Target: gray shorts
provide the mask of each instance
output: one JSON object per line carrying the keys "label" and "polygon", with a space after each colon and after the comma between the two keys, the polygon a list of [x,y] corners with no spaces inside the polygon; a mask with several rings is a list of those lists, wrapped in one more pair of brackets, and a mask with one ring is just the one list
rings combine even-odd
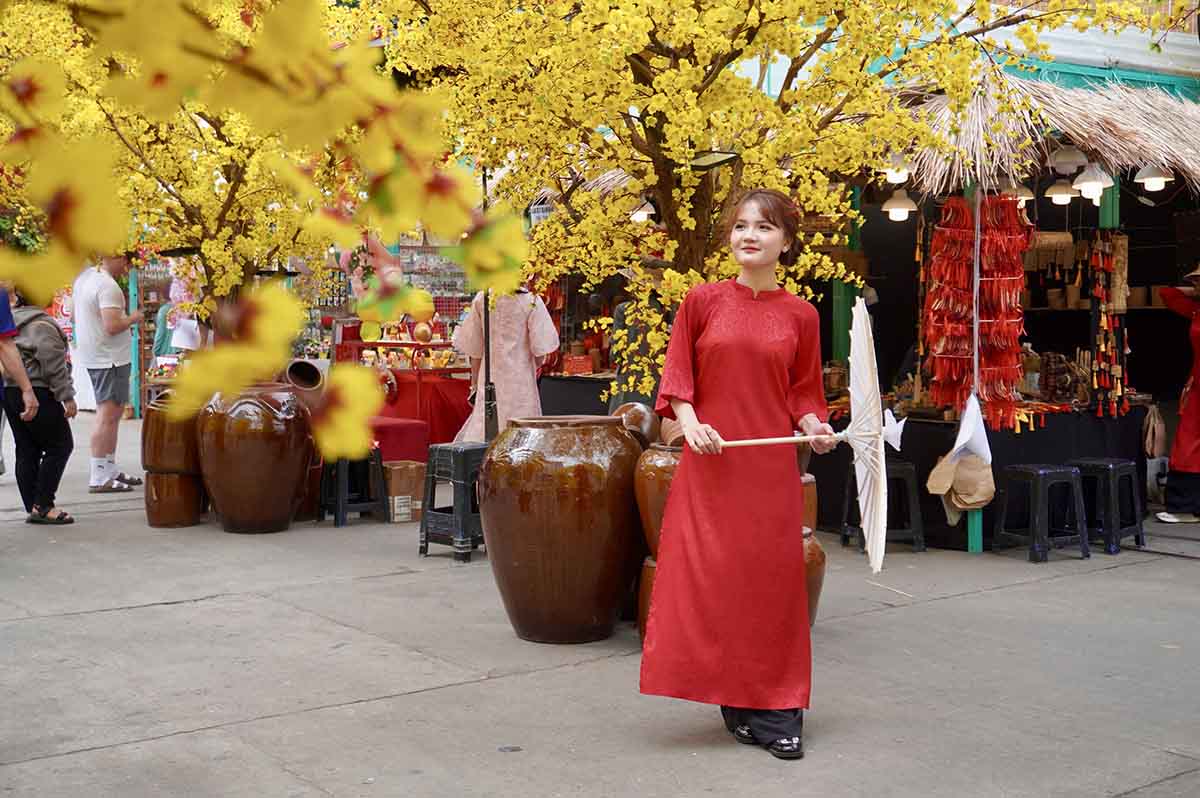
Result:
{"label": "gray shorts", "polygon": [[109,402],[123,406],[129,402],[130,396],[130,386],[131,364],[127,364],[120,366],[115,366],[105,369],[87,369],[94,389],[96,403]]}

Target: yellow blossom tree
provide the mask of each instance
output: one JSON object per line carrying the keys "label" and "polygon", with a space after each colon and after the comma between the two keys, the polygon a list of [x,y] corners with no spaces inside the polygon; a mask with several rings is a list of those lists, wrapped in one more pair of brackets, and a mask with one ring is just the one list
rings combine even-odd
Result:
{"label": "yellow blossom tree", "polygon": [[[594,285],[623,267],[634,269],[635,315],[646,328],[660,330],[637,355],[643,389],[650,386],[663,350],[662,317],[647,299],[651,282],[641,272],[647,256],[670,264],[664,295],[670,304],[692,283],[732,274],[722,231],[742,190],[749,187],[777,188],[792,195],[806,214],[853,219],[847,185],[882,167],[893,153],[937,143],[921,120],[913,116],[898,86],[941,90],[962,107],[986,70],[998,70],[1019,57],[1044,55],[1038,34],[1065,24],[1112,29],[1132,22],[1146,24],[1145,4],[1067,0],[1006,3],[915,0],[899,3],[790,0],[557,0],[523,3],[483,0],[363,0],[345,23],[386,31],[389,64],[411,83],[449,88],[452,125],[465,153],[498,171],[498,193],[520,208],[548,190],[557,210],[533,232],[531,266],[544,280],[575,272]],[[806,280],[853,278],[823,251],[839,237],[814,232],[804,237],[805,254],[781,277],[789,290],[802,291]],[[661,226],[631,223],[629,217],[648,200],[657,208]],[[737,153],[731,165],[702,172],[705,163],[722,152]],[[768,67],[782,77],[772,97],[765,92]]]}
{"label": "yellow blossom tree", "polygon": [[[503,233],[509,222],[503,214],[479,215],[471,177],[444,162],[443,108],[430,94],[402,90],[379,68],[380,52],[367,38],[335,39],[329,35],[343,9],[323,0],[4,0],[0,5],[5,34],[0,53],[0,117],[9,135],[0,150],[2,205],[36,220],[45,240],[8,236],[0,247],[0,279],[11,279],[37,300],[69,282],[87,260],[140,245],[166,253],[193,254],[202,266],[202,312],[215,313],[229,341],[193,357],[178,379],[174,414],[190,415],[215,391],[233,391],[279,371],[302,321],[298,301],[278,285],[265,286],[220,309],[216,302],[247,280],[249,273],[285,257],[306,256],[317,262],[331,243],[352,247],[370,232],[390,240],[421,225],[442,236],[463,239],[463,264],[476,283],[504,288],[517,281],[525,243]],[[330,456],[365,453],[370,441],[365,422],[381,400],[378,392],[354,390],[375,378],[355,377],[353,367],[332,377],[327,405],[314,416],[315,436]],[[396,272],[373,279],[371,294],[375,313],[430,315],[433,306],[426,292],[410,288]],[[329,430],[357,430],[351,441]]]}

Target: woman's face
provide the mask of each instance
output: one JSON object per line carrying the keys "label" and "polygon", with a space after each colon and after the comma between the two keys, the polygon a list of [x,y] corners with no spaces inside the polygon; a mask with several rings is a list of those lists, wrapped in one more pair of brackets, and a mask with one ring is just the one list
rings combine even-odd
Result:
{"label": "woman's face", "polygon": [[780,256],[790,243],[786,238],[784,231],[763,216],[757,202],[752,201],[741,204],[730,234],[730,245],[736,261],[744,269],[773,268],[778,264]]}

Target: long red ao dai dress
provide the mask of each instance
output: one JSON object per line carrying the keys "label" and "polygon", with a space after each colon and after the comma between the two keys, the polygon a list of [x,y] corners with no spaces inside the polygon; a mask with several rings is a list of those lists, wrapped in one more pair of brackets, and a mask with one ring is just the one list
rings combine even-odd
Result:
{"label": "long red ao dai dress", "polygon": [[[794,446],[732,448],[719,455],[698,455],[685,447],[665,508],[656,579],[647,622],[641,672],[641,692],[727,706],[760,709],[807,708],[810,696],[811,658],[802,531],[803,493]],[[781,289],[757,293],[733,280],[693,287],[686,297],[674,322],[656,407],[662,416],[674,418],[670,399],[690,401],[700,421],[711,425],[727,440],[791,435],[808,412],[826,420],[817,313],[809,303]]]}
{"label": "long red ao dai dress", "polygon": [[1192,364],[1189,378],[1181,398],[1179,412],[1180,418],[1170,454],[1166,491],[1166,505],[1169,512],[1180,514],[1200,514],[1200,397],[1196,397],[1196,385],[1200,372],[1200,302],[1172,287],[1165,287],[1159,291],[1162,299],[1172,311],[1190,320],[1189,334],[1192,350]]}

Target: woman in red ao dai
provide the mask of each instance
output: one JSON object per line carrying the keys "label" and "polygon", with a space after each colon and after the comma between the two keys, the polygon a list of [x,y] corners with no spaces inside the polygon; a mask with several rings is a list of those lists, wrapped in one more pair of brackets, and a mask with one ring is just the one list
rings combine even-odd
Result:
{"label": "woman in red ao dai", "polygon": [[[802,531],[803,497],[795,450],[790,445],[722,449],[723,439],[789,436],[797,429],[807,435],[831,435],[824,399],[817,312],[810,304],[777,285],[777,265],[795,261],[800,212],[782,193],[755,189],[740,199],[728,239],[741,271],[735,279],[696,286],[686,295],[674,322],[656,407],[657,413],[681,422],[687,442],[665,509],[656,580],[648,618],[641,673],[641,692],[720,705],[727,728],[739,742],[761,745],[781,759],[801,758],[803,710],[809,705],[811,658]],[[814,452],[823,453],[835,446],[832,438],[813,442]]]}

